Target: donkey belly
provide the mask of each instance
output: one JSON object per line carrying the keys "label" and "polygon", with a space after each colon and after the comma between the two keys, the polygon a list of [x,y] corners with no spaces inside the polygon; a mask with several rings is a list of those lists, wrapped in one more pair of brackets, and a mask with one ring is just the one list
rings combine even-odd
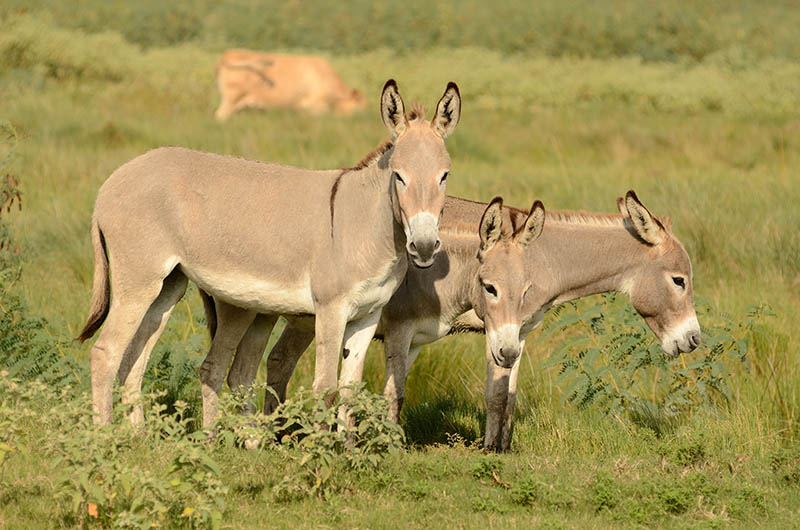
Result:
{"label": "donkey belly", "polygon": [[411,348],[414,348],[429,344],[447,335],[452,330],[452,325],[448,322],[444,322],[437,318],[422,318],[415,322],[416,331],[412,339]]}
{"label": "donkey belly", "polygon": [[263,313],[279,313],[295,315],[300,314],[315,314],[315,308],[309,279],[307,274],[298,281],[288,283],[260,278],[241,272],[228,272],[194,267],[190,269],[183,268],[184,273],[201,288],[215,297],[236,306],[257,311]]}

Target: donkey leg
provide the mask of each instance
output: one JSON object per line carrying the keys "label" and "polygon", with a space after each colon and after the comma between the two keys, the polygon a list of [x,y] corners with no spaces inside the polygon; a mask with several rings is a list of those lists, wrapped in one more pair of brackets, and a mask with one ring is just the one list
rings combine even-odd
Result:
{"label": "donkey leg", "polygon": [[216,300],[218,323],[217,329],[209,353],[200,368],[203,403],[203,426],[208,427],[213,424],[217,414],[218,393],[236,348],[247,330],[255,318],[256,312],[239,308],[223,302]]}
{"label": "donkey leg", "polygon": [[[344,398],[353,395],[354,390],[352,386],[362,382],[367,350],[374,335],[380,319],[381,311],[376,310],[361,319],[349,323],[346,328],[341,373],[339,379],[339,392]],[[340,419],[350,422],[350,417],[346,410],[343,406],[339,411]]]}
{"label": "donkey leg", "polygon": [[133,425],[142,425],[144,418],[142,406],[140,399],[142,382],[150,355],[164,329],[174,307],[183,296],[185,292],[188,280],[182,272],[176,269],[165,279],[160,293],[148,310],[124,355],[118,373],[120,383],[123,385],[122,402],[127,405],[133,405],[129,418]]}
{"label": "donkey leg", "polygon": [[268,390],[265,396],[264,413],[271,414],[281,402],[285,401],[288,383],[296,367],[298,360],[314,339],[314,333],[297,328],[288,323],[281,336],[268,355],[267,362],[267,386],[275,392],[275,396]]}
{"label": "donkey leg", "polygon": [[347,308],[338,304],[332,304],[317,308],[315,323],[316,351],[315,368],[315,375],[312,387],[314,394],[325,396],[326,402],[329,407],[333,404],[337,382],[337,374],[340,355],[347,323]]}
{"label": "donkey leg", "polygon": [[[409,361],[411,354],[409,350],[412,339],[413,331],[402,326],[400,330],[386,329],[384,339],[384,350],[386,371],[384,389],[384,395],[389,401],[389,416],[392,421],[399,424],[400,412],[404,399],[406,378],[411,365]],[[414,359],[420,348],[415,348]]]}
{"label": "donkey leg", "polygon": [[161,279],[132,288],[120,281],[118,276],[117,281],[112,288],[117,294],[102,330],[90,353],[90,361],[94,418],[94,424],[109,425],[112,418],[113,384],[125,352],[134,337],[151,305],[160,293],[162,286]]}
{"label": "donkey leg", "polygon": [[[517,359],[510,371],[508,386],[508,390],[507,399],[501,426],[502,435],[501,440],[500,450],[504,452],[510,450],[513,431],[513,419],[517,390],[517,381],[522,353]],[[524,341],[521,350],[524,353]]]}
{"label": "donkey leg", "polygon": [[347,326],[345,333],[342,367],[339,381],[340,393],[351,395],[353,389],[343,389],[342,387],[360,383],[362,379],[367,350],[377,328],[381,312],[377,310],[356,321],[350,322]]}
{"label": "donkey leg", "polygon": [[[272,330],[278,318],[277,315],[258,314],[255,318],[238,345],[227,379],[229,388],[236,392],[245,392],[249,390],[256,378],[258,369],[260,363]],[[253,413],[255,409],[252,400],[248,400],[246,407],[247,412]]]}
{"label": "donkey leg", "polygon": [[510,370],[499,367],[494,361],[491,352],[491,348],[487,336],[486,345],[486,352],[487,374],[485,397],[487,410],[485,439],[484,440],[484,448],[492,450],[501,450],[502,423],[506,408]]}

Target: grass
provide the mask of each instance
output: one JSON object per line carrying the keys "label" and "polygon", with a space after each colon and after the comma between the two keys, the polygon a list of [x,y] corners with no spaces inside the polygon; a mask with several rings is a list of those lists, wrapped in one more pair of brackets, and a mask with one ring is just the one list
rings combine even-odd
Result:
{"label": "grass", "polygon": [[[540,198],[548,208],[614,212],[616,198],[632,187],[653,212],[672,216],[674,229],[693,259],[695,292],[719,311],[740,315],[749,304],[767,302],[777,315],[766,324],[767,336],[752,338],[748,370],[734,365],[728,378],[733,400],[725,407],[704,409],[672,425],[642,421],[567,404],[557,383],[557,368],[541,368],[558,340],[529,337],[520,377],[519,411],[512,454],[486,457],[469,445],[482,431],[483,337],[455,336],[424,348],[410,376],[403,422],[411,447],[368,476],[344,475],[342,489],[323,501],[312,498],[280,503],[271,492],[284,470],[269,453],[222,450],[215,455],[229,489],[224,527],[251,527],[268,519],[276,526],[390,527],[458,527],[535,525],[549,527],[750,527],[759,523],[782,528],[795,524],[800,506],[798,439],[800,396],[798,300],[800,296],[800,120],[800,66],[793,55],[755,47],[759,58],[736,63],[730,53],[663,62],[606,54],[565,57],[505,46],[446,47],[460,42],[436,41],[419,52],[340,47],[345,53],[324,52],[351,85],[363,89],[374,106],[352,117],[313,117],[282,111],[241,113],[222,126],[212,119],[217,97],[213,81],[216,43],[179,38],[177,47],[139,49],[114,32],[94,33],[96,27],[55,12],[60,28],[45,16],[7,16],[0,40],[0,118],[9,120],[23,135],[10,171],[21,178],[24,211],[7,215],[25,262],[20,288],[30,313],[47,318],[49,331],[60,340],[75,336],[85,320],[91,288],[92,254],[88,229],[96,190],[116,166],[158,145],[177,145],[314,168],[348,167],[387,136],[376,107],[384,79],[395,76],[408,103],[419,98],[431,108],[449,80],[458,81],[464,97],[462,121],[447,145],[454,163],[448,193],[485,202],[498,193],[510,204],[525,206]],[[0,470],[0,528],[73,526],[62,503],[52,502],[51,465],[35,447],[30,453],[13,455]],[[154,362],[169,354],[196,364],[208,347],[199,299],[192,290],[178,307],[156,351],[148,379],[153,386],[182,387],[181,397],[198,400],[197,380],[170,381],[170,365]],[[373,343],[366,371],[368,388],[379,391],[384,372],[380,346]],[[290,389],[310,387],[314,354],[304,355]],[[64,351],[85,365],[88,347],[67,342]],[[31,440],[49,435],[35,422],[24,426]],[[757,17],[741,17],[729,27],[747,30]],[[729,22],[720,21],[717,42],[724,41]],[[314,47],[288,38],[280,46]],[[496,465],[497,478],[478,472]],[[785,33],[778,23],[774,40]]]}

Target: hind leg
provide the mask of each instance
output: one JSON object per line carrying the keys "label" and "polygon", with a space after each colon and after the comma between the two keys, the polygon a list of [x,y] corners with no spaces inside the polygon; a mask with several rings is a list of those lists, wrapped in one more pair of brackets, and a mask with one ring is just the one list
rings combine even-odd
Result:
{"label": "hind leg", "polygon": [[133,405],[129,418],[132,424],[139,425],[143,423],[144,418],[142,406],[140,399],[142,381],[150,355],[164,329],[174,307],[183,296],[187,286],[188,280],[184,274],[176,269],[165,279],[160,293],[148,310],[131,342],[125,352],[118,373],[120,383],[123,385],[122,402],[127,405]]}
{"label": "hind leg", "polygon": [[[272,330],[279,316],[273,315],[259,314],[247,330],[238,345],[227,379],[229,388],[233,391],[242,392],[249,390],[255,380],[260,362],[262,358]],[[247,405],[247,411],[251,413],[255,410],[253,402],[249,401]],[[217,333],[224,333],[228,330],[220,328]]]}
{"label": "hind leg", "polygon": [[218,394],[235,351],[243,336],[258,314],[250,310],[242,309],[215,299],[218,319],[217,331],[214,337],[209,353],[200,368],[203,402],[203,427],[209,427],[214,423],[217,414]]}
{"label": "hind leg", "polygon": [[[264,414],[271,414],[286,398],[288,383],[296,367],[297,363],[314,338],[314,332],[296,328],[289,322],[277,342],[267,356],[267,384],[269,389],[265,395]],[[269,391],[271,388],[275,394]]]}
{"label": "hind leg", "polygon": [[94,419],[94,424],[109,425],[112,419],[113,383],[120,367],[123,355],[134,337],[149,309],[161,291],[163,277],[150,280],[133,282],[127,279],[122,281],[122,273],[111,277],[117,279],[113,286],[113,290],[116,294],[101,332],[90,352],[90,358]]}

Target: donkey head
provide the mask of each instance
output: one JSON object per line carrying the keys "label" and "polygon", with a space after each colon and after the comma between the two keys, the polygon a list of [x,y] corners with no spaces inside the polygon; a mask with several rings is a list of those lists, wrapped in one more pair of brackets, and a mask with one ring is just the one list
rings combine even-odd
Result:
{"label": "donkey head", "polygon": [[526,315],[531,313],[525,306],[526,297],[531,289],[531,282],[526,270],[523,250],[541,234],[545,219],[545,209],[540,201],[535,202],[524,224],[513,234],[503,232],[502,198],[496,196],[487,207],[482,217],[479,229],[481,244],[478,256],[480,264],[478,271],[479,288],[478,303],[474,304],[477,315],[483,319],[493,359],[498,366],[511,369],[521,353],[524,339],[521,335],[521,326]]}
{"label": "donkey head", "polygon": [[438,233],[438,223],[444,206],[446,181],[450,168],[450,159],[443,140],[454,131],[460,117],[461,99],[457,84],[450,82],[437,106],[435,115],[430,122],[426,121],[421,108],[414,108],[410,117],[406,117],[404,105],[394,80],[388,80],[384,87],[381,99],[381,114],[384,122],[392,134],[394,147],[388,162],[389,169],[392,173],[392,189],[393,197],[406,238],[406,249],[414,264],[425,269],[433,264],[435,254],[442,248]]}
{"label": "donkey head", "polygon": [[619,209],[625,219],[629,229],[643,244],[648,246],[647,253],[649,258],[645,264],[635,269],[623,279],[621,290],[629,295],[633,305],[659,339],[664,352],[676,357],[679,353],[693,351],[701,342],[701,333],[693,303],[692,268],[689,257],[683,246],[671,232],[669,220],[661,221],[655,218],[639,200],[634,191],[630,189],[625,197],[617,200]]}

